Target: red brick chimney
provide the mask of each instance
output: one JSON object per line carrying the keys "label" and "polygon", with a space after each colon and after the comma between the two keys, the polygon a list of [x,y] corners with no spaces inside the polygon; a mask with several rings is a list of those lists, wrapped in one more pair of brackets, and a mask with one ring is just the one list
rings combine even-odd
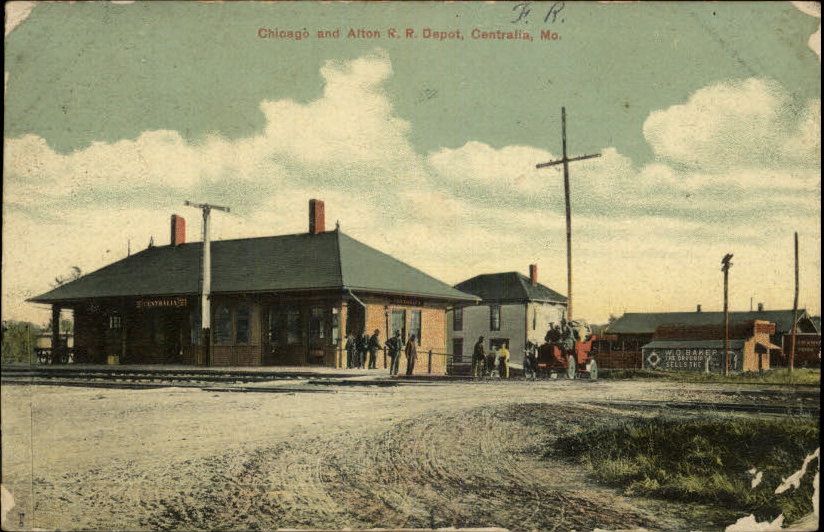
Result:
{"label": "red brick chimney", "polygon": [[171,217],[171,245],[174,246],[185,244],[186,240],[185,219],[179,215],[173,214]]}
{"label": "red brick chimney", "polygon": [[309,233],[314,234],[318,234],[325,231],[325,212],[323,200],[311,199],[309,201]]}
{"label": "red brick chimney", "polygon": [[529,268],[530,279],[532,286],[537,286],[538,282],[538,269],[537,264],[531,264],[530,263]]}

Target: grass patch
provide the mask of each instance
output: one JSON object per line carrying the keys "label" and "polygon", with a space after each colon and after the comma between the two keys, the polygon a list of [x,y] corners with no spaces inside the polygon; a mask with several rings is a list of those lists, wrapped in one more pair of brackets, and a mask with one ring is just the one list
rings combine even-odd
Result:
{"label": "grass patch", "polygon": [[765,384],[788,385],[819,386],[821,381],[821,369],[796,369],[791,373],[783,368],[765,371],[762,375],[756,372],[747,372],[726,376],[717,373],[685,372],[645,370],[638,369],[622,370],[603,369],[599,371],[599,378],[610,379],[659,379],[680,382],[700,382],[746,384]]}
{"label": "grass patch", "polygon": [[[791,489],[779,495],[773,493],[782,480],[799,469],[805,457],[818,447],[819,428],[816,420],[791,418],[723,418],[698,420],[633,418],[622,422],[610,421],[603,425],[559,438],[548,453],[552,458],[571,459],[589,467],[594,477],[602,483],[622,488],[627,495],[639,495],[688,502],[711,503],[732,510],[755,514],[760,519],[773,519],[781,512],[789,523],[812,511],[812,479],[818,465],[815,461],[811,463],[799,489]],[[750,488],[753,475],[747,472],[754,467],[763,473],[762,480],[756,488]]]}

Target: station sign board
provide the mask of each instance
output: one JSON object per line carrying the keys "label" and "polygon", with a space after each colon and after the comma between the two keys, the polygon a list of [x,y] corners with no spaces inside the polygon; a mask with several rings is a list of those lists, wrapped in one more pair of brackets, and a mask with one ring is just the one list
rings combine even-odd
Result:
{"label": "station sign board", "polygon": [[145,298],[136,300],[135,304],[137,309],[148,309],[171,308],[183,308],[188,306],[188,299],[183,296],[173,296],[171,297]]}

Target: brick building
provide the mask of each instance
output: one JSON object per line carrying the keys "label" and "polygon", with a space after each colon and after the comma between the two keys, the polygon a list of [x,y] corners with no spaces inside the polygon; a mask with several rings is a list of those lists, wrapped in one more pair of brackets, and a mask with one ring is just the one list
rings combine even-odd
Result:
{"label": "brick building", "polygon": [[391,330],[417,335],[419,356],[416,372],[445,373],[445,356],[434,357],[432,368],[427,367],[426,352],[446,353],[446,309],[457,303],[473,303],[477,299],[342,233],[339,229],[325,232],[323,202],[311,200],[308,233],[278,236],[217,241],[211,243],[211,336],[208,352],[200,346],[200,289],[202,242],[185,243],[185,222],[180,216],[172,216],[170,245],[151,247],[29,300],[52,305],[52,312],[71,308],[74,318],[76,362],[104,363],[109,355],[119,355],[121,364],[168,363],[221,366],[310,365],[346,367],[345,334],[379,330],[382,344]]}
{"label": "brick building", "polygon": [[[626,313],[608,326],[596,345],[598,365],[602,368],[642,368],[642,347],[650,343],[659,327],[720,327],[724,321],[723,312],[703,312],[700,306],[693,312]],[[791,332],[793,321],[793,310],[764,310],[763,305],[759,304],[758,309],[753,311],[729,312],[730,330],[742,327],[751,327],[755,320],[766,321],[775,324],[775,330],[770,336],[769,341],[773,344],[786,347],[784,337]],[[806,310],[798,309],[798,333],[816,333],[816,328]],[[785,366],[786,362],[780,351],[770,351],[770,367]],[[716,339],[723,339],[723,332],[716,333]]]}
{"label": "brick building", "polygon": [[538,282],[538,266],[532,263],[529,277],[517,272],[508,272],[479,275],[455,285],[456,289],[479,297],[481,301],[478,305],[457,304],[448,314],[448,339],[451,345],[457,371],[468,371],[474,345],[480,335],[484,335],[486,350],[506,343],[511,353],[510,363],[517,368],[522,366],[525,343],[530,341],[538,345],[543,344],[549,322],[558,323],[566,312],[567,298],[548,287]]}
{"label": "brick building", "polygon": [[[642,363],[644,369],[657,369],[677,371],[703,371],[719,373],[723,371],[724,331],[722,324],[685,326],[679,325],[662,325],[657,327],[651,342],[642,346]],[[733,372],[754,372],[770,369],[770,353],[779,353],[782,347],[772,343],[769,338],[776,333],[776,324],[763,320],[753,320],[749,322],[737,322],[729,328],[729,369]]]}

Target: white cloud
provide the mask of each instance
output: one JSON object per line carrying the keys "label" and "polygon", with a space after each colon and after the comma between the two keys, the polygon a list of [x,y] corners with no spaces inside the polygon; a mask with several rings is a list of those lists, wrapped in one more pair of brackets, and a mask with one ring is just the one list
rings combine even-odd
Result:
{"label": "white cloud", "polygon": [[26,20],[37,3],[33,1],[28,1],[18,0],[18,1],[5,2],[5,23],[4,34],[6,38],[16,27]]}
{"label": "white cloud", "polygon": [[[791,3],[798,9],[806,14],[816,18],[821,18],[821,2],[801,1],[792,1]],[[821,61],[821,27],[820,24],[816,32],[812,34],[808,41],[808,46],[818,57]]]}
{"label": "white cloud", "polygon": [[799,134],[798,127],[807,122],[810,111],[814,114],[815,104],[811,104],[801,121],[796,117],[788,94],[778,83],[763,79],[751,78],[746,80],[721,83],[697,90],[686,103],[673,106],[650,114],[643,126],[644,135],[657,156],[663,160],[698,168],[723,170],[736,167],[782,166],[809,163],[808,157],[817,150],[818,144]]}

